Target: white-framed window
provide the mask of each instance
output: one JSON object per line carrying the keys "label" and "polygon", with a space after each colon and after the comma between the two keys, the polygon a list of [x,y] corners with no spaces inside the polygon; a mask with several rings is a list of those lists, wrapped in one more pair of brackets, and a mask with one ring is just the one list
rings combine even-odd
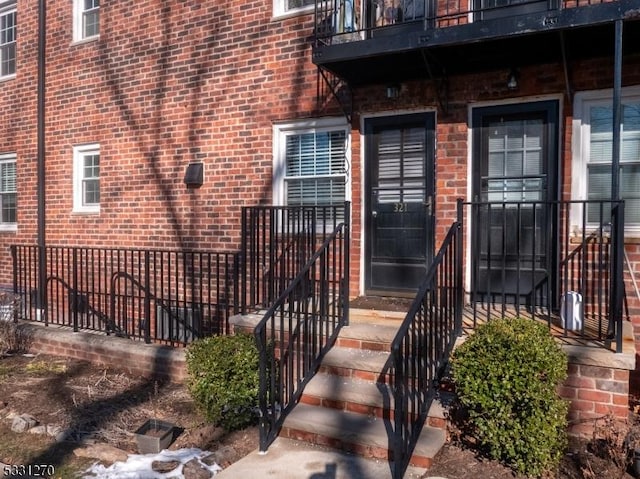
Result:
{"label": "white-framed window", "polygon": [[273,183],[275,204],[291,206],[313,206],[342,205],[349,199],[349,126],[343,118],[328,118],[274,125],[274,135],[273,152],[274,156]]}
{"label": "white-framed window", "polygon": [[73,167],[73,184],[74,194],[73,211],[77,213],[98,213],[100,210],[100,148],[99,144],[87,144],[73,147],[74,162]]}
{"label": "white-framed window", "polygon": [[73,23],[74,41],[80,41],[99,37],[100,11],[100,0],[73,0]]}
{"label": "white-framed window", "polygon": [[0,8],[0,78],[14,77],[16,73],[16,50],[17,28],[17,18],[15,2],[12,2]]}
{"label": "white-framed window", "polygon": [[315,0],[273,0],[273,16],[276,17],[290,16],[300,14],[313,12],[315,7]]}
{"label": "white-framed window", "polygon": [[15,231],[17,228],[17,191],[16,168],[16,154],[8,154],[0,155],[0,231]]}
{"label": "white-framed window", "polygon": [[[613,95],[612,90],[576,93],[574,103],[572,173],[572,199],[589,200],[605,200],[611,198],[612,169]],[[623,88],[622,94],[620,168],[619,186],[621,199],[625,199],[625,231],[634,234],[640,234],[640,87]],[[594,224],[598,221],[599,213],[596,208],[589,208],[586,214],[588,223]]]}

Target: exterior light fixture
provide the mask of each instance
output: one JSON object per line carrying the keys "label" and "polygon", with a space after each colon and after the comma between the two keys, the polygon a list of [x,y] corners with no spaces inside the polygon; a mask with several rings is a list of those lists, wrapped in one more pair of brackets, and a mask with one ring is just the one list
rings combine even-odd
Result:
{"label": "exterior light fixture", "polygon": [[387,85],[386,90],[386,97],[389,99],[396,99],[400,96],[400,92],[401,88],[399,84],[390,84],[392,85]]}
{"label": "exterior light fixture", "polygon": [[185,173],[184,182],[187,187],[196,188],[200,187],[203,183],[204,171],[204,164],[201,162],[195,162],[188,165]]}
{"label": "exterior light fixture", "polygon": [[510,71],[507,83],[507,88],[510,90],[516,90],[518,87],[518,78],[519,74],[517,70],[513,67]]}

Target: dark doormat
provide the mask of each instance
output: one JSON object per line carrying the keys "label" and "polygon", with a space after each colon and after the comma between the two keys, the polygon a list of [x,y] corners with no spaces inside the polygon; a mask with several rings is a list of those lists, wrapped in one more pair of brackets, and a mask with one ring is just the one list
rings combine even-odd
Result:
{"label": "dark doormat", "polygon": [[350,308],[359,309],[365,309],[381,311],[408,312],[412,303],[413,299],[405,298],[384,297],[376,296],[360,296],[352,300],[349,303]]}

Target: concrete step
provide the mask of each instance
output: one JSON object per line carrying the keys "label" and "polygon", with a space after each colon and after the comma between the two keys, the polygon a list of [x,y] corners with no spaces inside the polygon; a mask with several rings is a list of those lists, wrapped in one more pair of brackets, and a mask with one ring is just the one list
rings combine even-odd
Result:
{"label": "concrete step", "polygon": [[337,409],[382,418],[386,416],[392,418],[393,404],[393,399],[389,385],[367,381],[356,378],[347,377],[324,373],[317,373],[306,386],[300,402],[311,405]]}
{"label": "concrete step", "polygon": [[[317,373],[307,385],[299,402],[309,405],[329,408],[383,418],[394,419],[394,398],[390,387],[386,384],[367,381],[355,378],[334,375],[323,373]],[[454,395],[445,391],[438,391],[428,413],[428,424],[433,427],[446,429],[446,412],[453,399]]]}
{"label": "concrete step", "polygon": [[373,382],[385,382],[385,378],[381,376],[389,359],[389,353],[385,351],[378,351],[367,349],[348,348],[335,346],[327,352],[318,371],[328,374],[333,374],[339,376],[356,378]]}
{"label": "concrete step", "polygon": [[366,349],[376,351],[390,351],[390,345],[398,331],[401,321],[391,320],[379,322],[354,321],[353,317],[349,325],[342,328],[336,343],[337,346],[359,349]]}
{"label": "concrete step", "polygon": [[[300,402],[286,418],[280,436],[330,447],[354,453],[362,456],[384,460],[391,460],[392,449],[388,433],[394,426],[389,419],[382,419],[378,417],[334,409],[312,406]],[[427,425],[423,430],[416,444],[410,463],[415,466],[426,468],[430,466],[435,455],[445,443],[446,435],[444,430],[431,427]]]}

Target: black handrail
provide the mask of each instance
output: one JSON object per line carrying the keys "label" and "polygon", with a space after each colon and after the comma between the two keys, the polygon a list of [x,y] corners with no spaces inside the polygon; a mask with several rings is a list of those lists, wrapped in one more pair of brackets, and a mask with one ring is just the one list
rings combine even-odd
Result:
{"label": "black handrail", "polygon": [[461,202],[458,206],[458,220],[451,225],[439,251],[425,276],[411,307],[391,344],[391,355],[382,376],[389,378],[395,406],[390,438],[390,448],[393,452],[392,472],[394,479],[401,479],[410,462],[411,456],[426,420],[428,412],[456,339],[461,332],[463,303],[462,266],[462,231]]}
{"label": "black handrail", "polygon": [[254,330],[260,356],[260,380],[259,399],[260,421],[260,450],[264,452],[277,436],[286,416],[298,401],[305,386],[315,373],[323,357],[335,342],[340,329],[347,321],[348,305],[349,208],[348,202],[345,206],[345,221],[337,226],[297,274],[293,280],[271,306]]}

